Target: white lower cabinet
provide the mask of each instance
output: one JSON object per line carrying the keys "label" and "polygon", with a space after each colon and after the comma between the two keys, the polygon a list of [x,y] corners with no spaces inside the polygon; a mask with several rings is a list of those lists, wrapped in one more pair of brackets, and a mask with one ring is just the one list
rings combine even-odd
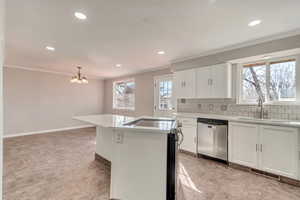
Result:
{"label": "white lower cabinet", "polygon": [[178,118],[178,119],[182,124],[182,132],[184,137],[183,140],[182,144],[180,145],[180,149],[182,150],[196,154],[197,142],[197,120],[192,118]]}
{"label": "white lower cabinet", "polygon": [[260,126],[260,137],[259,139],[261,144],[260,151],[261,152],[260,157],[260,166],[261,170],[276,174],[282,175],[288,177],[297,178],[298,172],[297,174],[298,168],[298,133],[297,129],[293,128],[280,127],[270,126]]}
{"label": "white lower cabinet", "polygon": [[256,150],[257,146],[258,134],[258,125],[248,124],[234,123],[230,123],[229,128],[229,141],[228,139],[229,145],[229,161],[238,164],[246,166],[253,168],[258,168],[258,153]]}
{"label": "white lower cabinet", "polygon": [[182,131],[184,136],[184,139],[181,145],[181,149],[192,153],[196,153],[196,137],[197,127],[182,127]]}
{"label": "white lower cabinet", "polygon": [[299,154],[298,147],[298,129],[296,128],[273,126],[269,126],[253,124],[237,123],[229,123],[229,161],[238,164],[283,176],[298,179],[298,165],[299,161],[298,154]]}

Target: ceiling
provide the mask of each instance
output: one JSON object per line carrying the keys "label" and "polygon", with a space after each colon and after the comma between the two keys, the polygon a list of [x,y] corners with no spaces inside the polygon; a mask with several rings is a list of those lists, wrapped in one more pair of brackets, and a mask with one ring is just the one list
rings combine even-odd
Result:
{"label": "ceiling", "polygon": [[[85,74],[109,78],[135,73],[169,65],[174,60],[199,55],[206,52],[268,36],[300,29],[300,0],[253,0],[249,1],[239,0],[42,0],[7,0],[6,33],[6,54],[5,65],[10,66],[26,67],[65,73],[76,72],[76,66],[81,65]],[[76,10],[87,15],[87,20],[81,21],[73,17]],[[257,19],[263,20],[260,25],[253,27],[248,27],[249,22]],[[45,50],[45,46],[52,46],[56,48],[54,52]],[[165,51],[166,55],[158,55],[157,51]],[[121,68],[114,67],[117,64],[122,64]]]}

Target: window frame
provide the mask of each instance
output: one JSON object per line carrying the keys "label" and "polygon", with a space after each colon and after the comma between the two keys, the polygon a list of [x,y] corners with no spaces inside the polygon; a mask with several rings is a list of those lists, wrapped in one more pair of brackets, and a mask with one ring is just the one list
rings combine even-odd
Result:
{"label": "window frame", "polygon": [[[245,65],[253,64],[258,63],[265,63],[267,68],[266,67],[267,71],[269,66],[270,68],[270,63],[275,62],[282,60],[289,60],[294,59],[296,62],[295,68],[296,72],[296,79],[295,77],[296,83],[296,96],[295,100],[289,101],[290,100],[272,101],[267,101],[263,104],[272,105],[289,105],[300,104],[300,98],[299,100],[300,94],[300,68],[299,70],[300,65],[299,61],[300,59],[300,55],[296,55],[292,56],[289,56],[272,58],[263,60],[256,60],[251,62],[241,63],[237,64],[237,85],[236,89],[237,93],[237,104],[249,105],[253,105],[257,104],[257,101],[245,101],[243,98],[243,69]],[[270,74],[268,73],[266,74],[267,88],[268,86],[268,80],[270,80]]]}
{"label": "window frame", "polygon": [[[174,86],[173,80],[172,77],[168,76],[166,76],[160,79],[157,79],[155,83],[155,87],[157,87],[158,92],[157,101],[159,102],[155,102],[158,104],[154,106],[157,111],[165,112],[163,111],[169,111],[173,109],[173,104],[174,104],[172,100],[173,100]],[[159,83],[161,83],[162,82],[171,82],[171,93],[170,91],[171,96],[169,97],[170,99],[171,108],[169,109],[161,109],[160,106],[160,87]]]}
{"label": "window frame", "polygon": [[[113,93],[112,98],[113,96],[112,102],[112,106],[113,110],[122,110],[135,111],[135,102],[136,104],[135,98],[135,94],[136,86],[135,79],[133,78],[129,78],[131,79],[126,79],[114,81],[113,82],[112,87],[113,85],[112,91]],[[129,82],[133,82],[134,84],[134,94],[133,99],[134,97],[134,102],[133,107],[117,107],[115,103],[115,97],[116,99],[115,90],[115,85],[119,83],[127,83]]]}
{"label": "window frame", "polygon": [[[153,81],[153,93],[154,91],[153,99],[153,112],[154,116],[165,117],[169,117],[174,111],[176,106],[175,93],[174,82],[174,78],[173,74],[166,74],[162,75],[154,76]],[[171,103],[171,107],[172,109],[167,110],[163,110],[157,109],[159,106],[159,84],[157,84],[161,81],[165,81],[168,80],[172,81],[172,88]]]}

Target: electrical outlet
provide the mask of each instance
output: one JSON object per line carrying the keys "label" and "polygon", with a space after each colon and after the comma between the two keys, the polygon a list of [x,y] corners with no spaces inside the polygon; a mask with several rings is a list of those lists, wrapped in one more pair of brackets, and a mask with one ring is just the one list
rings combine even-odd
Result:
{"label": "electrical outlet", "polygon": [[228,106],[226,105],[221,105],[221,111],[227,111],[228,110]]}
{"label": "electrical outlet", "polygon": [[122,132],[117,132],[115,136],[115,142],[121,144],[122,144],[124,139],[124,133]]}
{"label": "electrical outlet", "polygon": [[213,111],[214,109],[214,104],[209,104],[208,109],[209,107],[209,111]]}

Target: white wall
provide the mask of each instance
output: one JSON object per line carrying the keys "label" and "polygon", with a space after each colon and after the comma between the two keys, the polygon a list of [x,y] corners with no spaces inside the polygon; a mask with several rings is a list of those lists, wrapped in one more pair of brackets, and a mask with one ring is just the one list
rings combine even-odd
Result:
{"label": "white wall", "polygon": [[179,62],[173,63],[172,66],[175,71],[178,71],[188,69],[213,65],[223,63],[232,60],[244,58],[254,56],[272,53],[275,52],[293,49],[300,47],[300,34],[295,36],[289,37],[261,43],[260,44],[252,45],[240,48],[225,51],[213,54],[192,59],[186,60]]}
{"label": "white wall", "polygon": [[72,120],[72,116],[79,115],[95,114],[102,113],[103,101],[103,93],[104,89],[102,80],[89,80],[89,84],[71,84],[69,76],[57,74],[33,71],[14,68],[10,68],[4,67],[4,136],[31,132],[35,132],[72,127],[84,125],[84,124],[76,120]]}
{"label": "white wall", "polygon": [[3,160],[3,138],[2,140],[3,134],[3,87],[2,82],[3,78],[2,72],[3,68],[4,56],[4,22],[5,12],[4,8],[5,4],[5,0],[0,0],[0,200],[2,200],[2,180]]}
{"label": "white wall", "polygon": [[2,140],[3,132],[3,95],[2,90],[3,92],[2,78],[3,76],[2,75],[4,55],[4,12],[5,14],[4,6],[5,8],[4,2],[5,4],[4,0],[0,0],[0,200],[2,200],[2,179],[3,161],[3,138]]}

